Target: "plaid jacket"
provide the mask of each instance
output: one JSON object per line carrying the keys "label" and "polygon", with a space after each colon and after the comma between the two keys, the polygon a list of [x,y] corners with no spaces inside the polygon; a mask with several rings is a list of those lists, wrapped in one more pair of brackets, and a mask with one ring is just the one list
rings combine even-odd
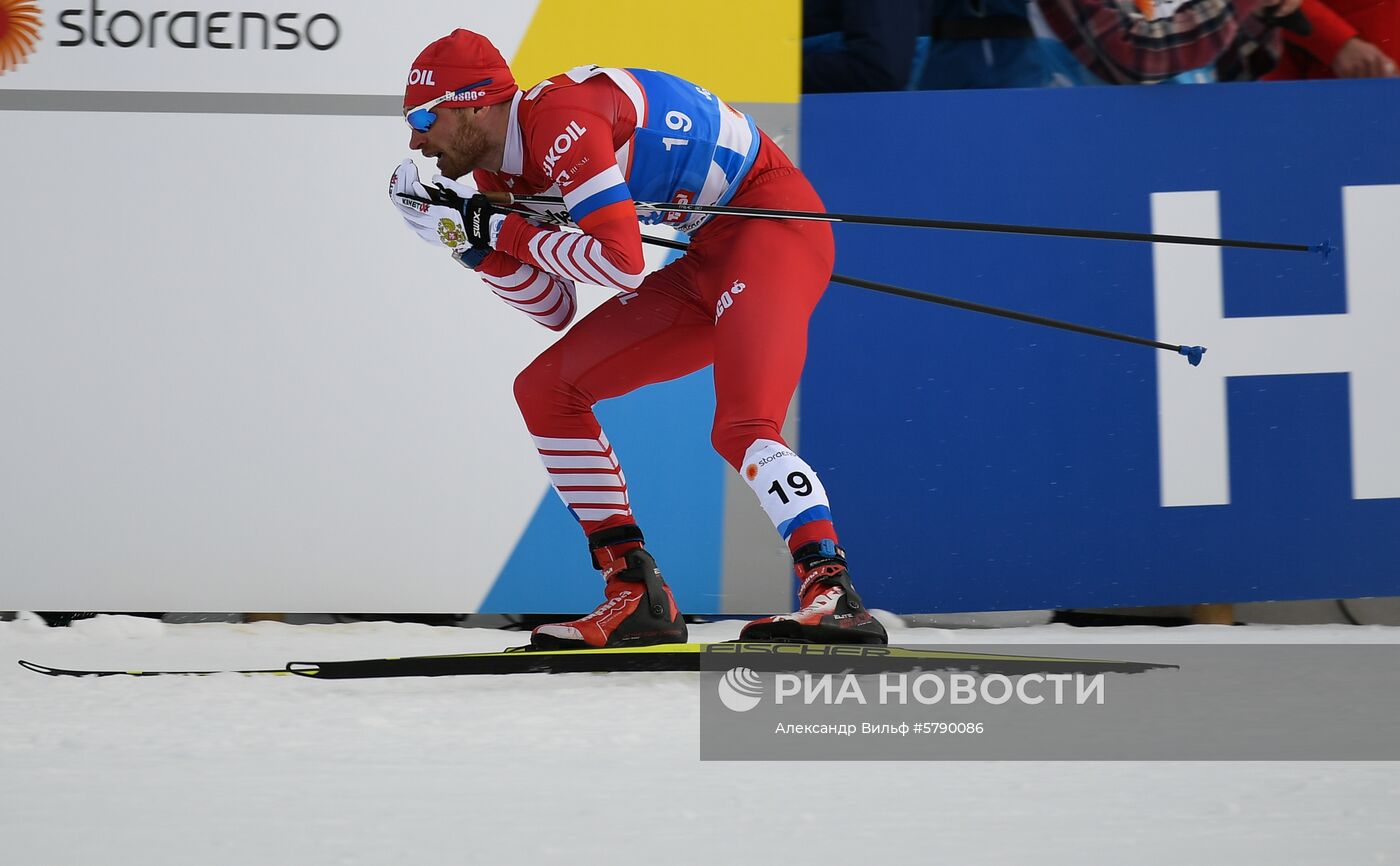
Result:
{"label": "plaid jacket", "polygon": [[1260,0],[1190,0],[1177,6],[1170,16],[1149,18],[1133,0],[1035,0],[1050,29],[1088,70],[1110,84],[1156,83],[1193,70],[1214,66],[1220,81],[1253,80],[1273,68],[1282,48],[1276,28],[1255,14]]}

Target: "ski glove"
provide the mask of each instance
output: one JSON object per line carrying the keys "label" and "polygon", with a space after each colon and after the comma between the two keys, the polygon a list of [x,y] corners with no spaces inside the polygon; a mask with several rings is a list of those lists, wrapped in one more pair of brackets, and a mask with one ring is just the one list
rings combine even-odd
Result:
{"label": "ski glove", "polygon": [[391,176],[389,191],[390,199],[409,228],[430,244],[445,246],[466,266],[475,267],[490,249],[504,216],[496,213],[488,200],[471,187],[440,176],[433,178],[437,186],[424,184],[419,178],[416,164],[411,160],[404,160]]}
{"label": "ski glove", "polygon": [[435,175],[432,179],[437,188],[429,187],[429,191],[460,213],[467,233],[470,249],[456,252],[456,257],[465,266],[475,269],[493,247],[506,215],[497,212],[490,201],[472,186],[441,175]]}

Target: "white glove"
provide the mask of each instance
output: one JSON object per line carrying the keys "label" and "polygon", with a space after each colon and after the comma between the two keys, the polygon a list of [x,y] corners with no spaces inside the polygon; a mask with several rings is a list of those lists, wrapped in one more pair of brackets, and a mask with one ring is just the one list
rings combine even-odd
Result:
{"label": "white glove", "polygon": [[392,174],[389,189],[389,197],[408,226],[424,240],[435,246],[444,246],[456,253],[466,251],[470,246],[462,215],[457,209],[446,205],[433,203],[434,198],[419,179],[416,164],[410,159],[405,159]]}

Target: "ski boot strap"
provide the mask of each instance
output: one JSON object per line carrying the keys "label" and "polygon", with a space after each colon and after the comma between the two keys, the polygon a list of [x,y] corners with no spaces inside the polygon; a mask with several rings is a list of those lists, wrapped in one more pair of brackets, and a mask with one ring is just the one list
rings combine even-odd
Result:
{"label": "ski boot strap", "polygon": [[650,612],[654,617],[661,618],[667,614],[667,597],[663,578],[652,557],[643,547],[644,539],[642,532],[636,525],[626,525],[597,531],[589,536],[590,550],[595,568],[604,572],[608,563],[603,561],[605,557],[610,560],[622,559],[626,566],[607,578],[643,583]]}
{"label": "ski boot strap", "polygon": [[[599,556],[600,550],[608,559],[621,559],[628,550],[643,546],[645,539],[639,527],[635,523],[596,531],[588,536],[592,565],[597,570],[602,571],[605,564]],[[608,548],[621,548],[621,550],[604,550]]]}
{"label": "ski boot strap", "polygon": [[861,603],[850,583],[844,551],[833,541],[826,539],[800,546],[793,554],[796,570],[801,582],[798,595],[804,600],[812,584],[842,587],[848,605],[854,610],[860,609]]}
{"label": "ski boot strap", "polygon": [[660,619],[665,619],[667,614],[667,594],[661,573],[653,558],[642,549],[639,556],[629,553],[629,570],[635,568],[642,572],[641,578],[644,585],[651,616]]}
{"label": "ski boot strap", "polygon": [[792,553],[794,563],[804,569],[809,569],[815,565],[827,562],[834,562],[843,566],[847,563],[844,550],[832,540],[824,539],[803,545]]}

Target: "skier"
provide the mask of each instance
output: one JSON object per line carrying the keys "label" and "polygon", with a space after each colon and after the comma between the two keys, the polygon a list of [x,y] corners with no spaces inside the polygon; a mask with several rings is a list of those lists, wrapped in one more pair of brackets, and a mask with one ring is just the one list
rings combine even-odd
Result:
{"label": "skier", "polygon": [[[781,437],[780,429],[804,364],[808,321],[830,277],[835,251],[830,226],[820,222],[659,213],[637,216],[634,200],[822,211],[822,203],[804,176],[749,118],[700,86],[654,70],[580,67],[521,91],[499,51],[480,34],[460,29],[428,45],[412,64],[403,101],[412,149],[438,163],[437,189],[421,182],[414,161],[405,159],[391,177],[390,198],[411,228],[479,274],[500,298],[555,331],[568,327],[575,313],[575,281],[620,290],[533,361],[515,380],[514,395],[555,490],[582,526],[604,585],[605,602],[584,618],[535,628],[531,643],[542,650],[685,642],[686,625],[631,512],[623,470],[591,408],[597,402],[713,365],[716,399],[711,443],[752,488],[792,554],[799,583],[799,611],[752,620],[742,631],[743,640],[797,639],[818,642],[886,643],[886,632],[854,592],[821,480]],[[478,191],[562,195],[575,231],[501,210]],[[692,236],[686,255],[645,277],[639,223],[664,223]]]}

